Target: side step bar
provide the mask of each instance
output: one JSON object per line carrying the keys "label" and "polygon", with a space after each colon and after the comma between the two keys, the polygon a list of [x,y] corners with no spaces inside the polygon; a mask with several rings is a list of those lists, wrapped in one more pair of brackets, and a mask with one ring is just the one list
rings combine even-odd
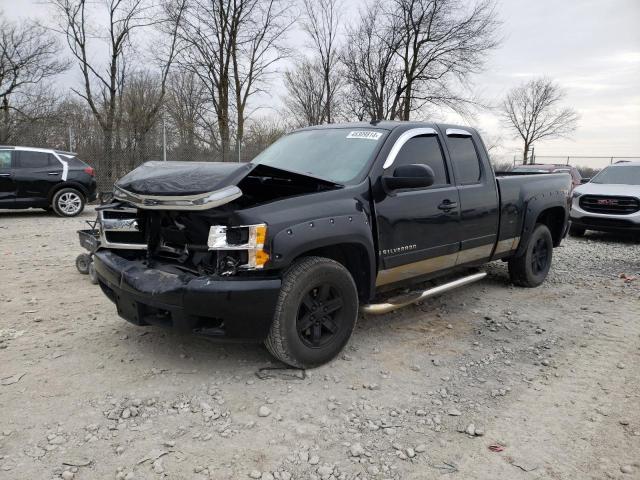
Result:
{"label": "side step bar", "polygon": [[476,282],[487,276],[486,272],[478,272],[444,284],[419,292],[413,292],[408,294],[390,298],[387,302],[374,304],[369,304],[361,306],[361,311],[368,314],[384,314],[409,305],[425,299],[431,297],[435,296],[453,289]]}

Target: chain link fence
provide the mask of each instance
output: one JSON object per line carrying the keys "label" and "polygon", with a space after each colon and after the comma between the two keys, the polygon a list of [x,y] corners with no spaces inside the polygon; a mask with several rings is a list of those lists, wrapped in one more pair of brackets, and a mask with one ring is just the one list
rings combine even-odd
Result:
{"label": "chain link fence", "polygon": [[250,138],[240,144],[231,144],[225,159],[222,151],[215,143],[196,138],[183,138],[175,131],[161,124],[144,133],[118,128],[112,134],[111,149],[105,148],[108,144],[102,131],[89,123],[85,128],[74,126],[53,128],[49,125],[32,125],[28,128],[23,128],[13,133],[10,144],[25,146],[56,149],[75,152],[81,160],[95,168],[99,192],[110,192],[115,181],[143,163],[149,161],[213,161],[246,162],[250,161],[269,145],[272,139],[260,139]]}

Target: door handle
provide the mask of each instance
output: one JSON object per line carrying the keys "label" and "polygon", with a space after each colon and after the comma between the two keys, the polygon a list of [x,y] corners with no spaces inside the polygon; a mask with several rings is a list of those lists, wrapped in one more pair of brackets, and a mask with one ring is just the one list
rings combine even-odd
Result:
{"label": "door handle", "polygon": [[59,172],[49,172],[48,175],[58,175],[61,173]]}
{"label": "door handle", "polygon": [[453,209],[457,207],[459,205],[455,202],[452,202],[448,200],[444,200],[437,208],[444,211],[448,211]]}
{"label": "door handle", "polygon": [[0,177],[9,177],[12,175],[9,173],[0,173]]}

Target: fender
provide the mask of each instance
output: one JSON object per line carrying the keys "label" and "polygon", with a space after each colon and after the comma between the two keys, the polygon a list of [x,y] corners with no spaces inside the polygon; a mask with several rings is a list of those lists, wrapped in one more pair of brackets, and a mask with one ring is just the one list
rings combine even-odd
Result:
{"label": "fender", "polygon": [[376,261],[374,245],[370,221],[364,212],[354,212],[353,214],[324,217],[310,220],[281,229],[273,238],[271,244],[272,260],[270,268],[285,269],[297,258],[307,252],[321,248],[342,244],[353,244],[363,248],[366,253],[367,260],[368,292],[374,292],[375,288],[376,268]]}
{"label": "fender", "polygon": [[565,222],[568,218],[567,199],[567,194],[565,190],[560,189],[551,191],[538,193],[525,201],[523,228],[520,238],[519,245],[514,256],[518,256],[524,254],[528,241],[535,227],[537,220],[542,212],[551,208],[560,207],[564,210]]}

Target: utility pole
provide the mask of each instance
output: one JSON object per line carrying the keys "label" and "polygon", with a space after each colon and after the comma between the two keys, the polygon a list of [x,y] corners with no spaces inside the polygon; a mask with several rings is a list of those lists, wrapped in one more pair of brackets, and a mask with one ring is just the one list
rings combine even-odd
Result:
{"label": "utility pole", "polygon": [[163,113],[163,161],[165,162],[167,161],[166,156],[166,123],[165,118]]}
{"label": "utility pole", "polygon": [[69,143],[69,151],[72,152],[73,152],[74,148],[73,143],[73,131],[71,126],[68,127]]}

